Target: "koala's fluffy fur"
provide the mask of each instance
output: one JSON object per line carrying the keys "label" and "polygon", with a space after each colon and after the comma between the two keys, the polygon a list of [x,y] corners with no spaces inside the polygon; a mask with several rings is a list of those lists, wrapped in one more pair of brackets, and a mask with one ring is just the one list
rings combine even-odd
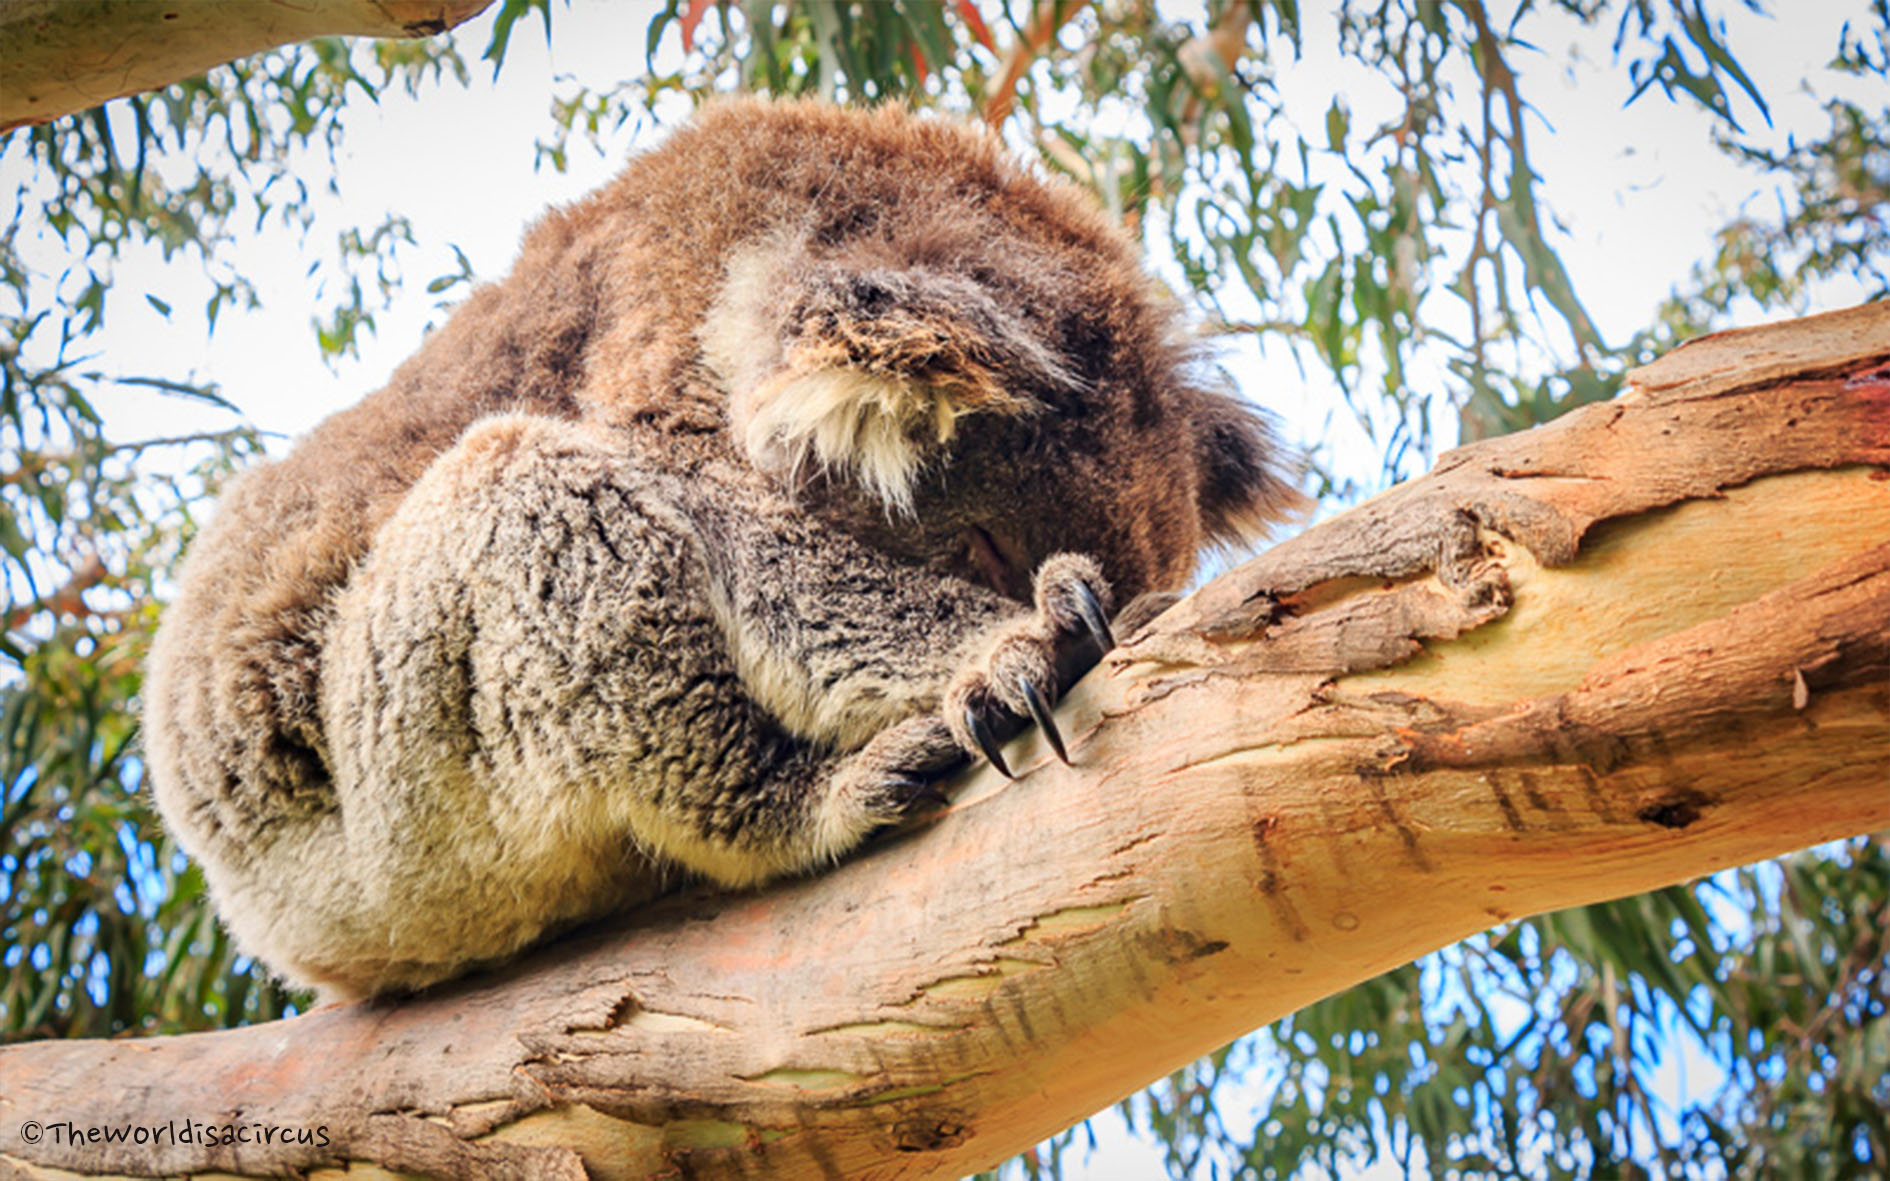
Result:
{"label": "koala's fluffy fur", "polygon": [[1038,667],[1070,622],[1076,583],[1118,599],[1185,583],[1204,544],[1250,538],[1295,502],[1263,419],[1201,383],[1170,300],[1142,272],[1131,240],[1075,191],[1014,162],[989,132],[910,113],[743,100],[713,106],[588,199],[550,213],[529,233],[510,278],[477,291],[385,388],[319,426],[288,455],[237,480],[188,556],[179,595],[155,641],[146,702],[146,744],[159,807],[181,844],[198,859],[238,944],[293,980],[346,996],[417,987],[509,955],[546,932],[649,896],[681,871],[738,887],[825,864],[913,805],[914,786],[968,748],[962,705],[1019,710],[1009,667]]}

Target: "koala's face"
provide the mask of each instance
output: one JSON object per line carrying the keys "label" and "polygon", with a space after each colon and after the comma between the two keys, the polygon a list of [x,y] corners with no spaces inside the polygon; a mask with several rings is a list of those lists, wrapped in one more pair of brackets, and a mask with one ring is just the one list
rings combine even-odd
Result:
{"label": "koala's face", "polygon": [[1262,418],[1230,399],[1204,390],[1176,331],[1174,307],[1140,268],[1132,242],[1077,195],[1018,168],[980,132],[937,121],[879,117],[800,131],[801,149],[838,160],[808,201],[788,181],[758,228],[731,248],[723,280],[699,334],[704,358],[728,389],[730,432],[755,465],[793,483],[807,504],[882,549],[956,571],[1022,598],[1038,561],[1062,549],[1095,555],[1122,596],[1185,582],[1204,544],[1249,539],[1292,507],[1297,497],[1276,471],[1278,451]]}

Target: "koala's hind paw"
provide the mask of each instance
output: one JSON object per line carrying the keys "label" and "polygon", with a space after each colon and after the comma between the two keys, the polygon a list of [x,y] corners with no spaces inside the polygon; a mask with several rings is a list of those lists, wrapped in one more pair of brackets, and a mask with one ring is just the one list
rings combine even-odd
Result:
{"label": "koala's hind paw", "polygon": [[1051,713],[1051,705],[1116,642],[1107,618],[1113,596],[1094,561],[1079,555],[1058,554],[1045,561],[1034,578],[1035,613],[1005,625],[989,638],[983,654],[951,681],[940,712],[956,743],[967,753],[982,753],[1003,776],[1013,777],[1000,752],[1001,743],[1019,732],[1028,721],[1035,721],[1060,761],[1069,762],[1066,746]]}

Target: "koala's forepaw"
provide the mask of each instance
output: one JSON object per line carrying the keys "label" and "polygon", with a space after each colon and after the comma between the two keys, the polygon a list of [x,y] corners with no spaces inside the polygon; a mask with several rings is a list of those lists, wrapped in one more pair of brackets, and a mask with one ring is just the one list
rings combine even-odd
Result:
{"label": "koala's forepaw", "polygon": [[1035,721],[1060,761],[1069,762],[1065,744],[1049,709],[1063,691],[1099,660],[1116,642],[1107,617],[1112,601],[1110,589],[1093,560],[1079,555],[1061,554],[1049,558],[1037,571],[1034,586],[1035,612],[1004,627],[990,639],[982,655],[951,681],[940,709],[946,726],[963,751],[983,754],[1002,775],[1013,777],[1000,752],[1001,743],[1021,730],[1027,721]]}
{"label": "koala's forepaw", "polygon": [[943,779],[966,762],[967,755],[937,716],[923,716],[906,720],[880,733],[852,758],[841,773],[853,781],[852,789],[865,799],[867,812],[875,824],[891,823],[910,815],[940,810],[951,802],[943,787]]}

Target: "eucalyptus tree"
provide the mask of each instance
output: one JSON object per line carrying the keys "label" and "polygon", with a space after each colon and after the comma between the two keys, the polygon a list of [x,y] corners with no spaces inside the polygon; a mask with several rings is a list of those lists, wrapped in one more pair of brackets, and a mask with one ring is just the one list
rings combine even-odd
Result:
{"label": "eucalyptus tree", "polygon": [[[671,0],[624,37],[645,53],[615,88],[552,94],[539,165],[561,169],[584,143],[668,101],[739,89],[928,105],[986,120],[1136,227],[1210,335],[1268,341],[1332,386],[1380,455],[1372,475],[1315,448],[1317,490],[1341,503],[1426,467],[1440,444],[1513,431],[1618,392],[1627,369],[1736,315],[1814,305],[1834,278],[1890,295],[1890,106],[1843,84],[1890,77],[1890,13],[1883,0],[1856,4],[1818,86],[1828,119],[1776,150],[1757,135],[1771,109],[1720,17],[1702,0],[1554,0],[1495,12],[1479,0],[1346,2],[1330,26],[1289,0],[1227,0],[1190,13],[1126,0],[916,0],[903,4]],[[209,914],[199,878],[156,833],[143,797],[134,718],[143,645],[205,495],[265,444],[213,385],[106,365],[117,259],[129,243],[151,243],[210,278],[207,318],[264,298],[230,244],[245,227],[270,224],[303,236],[340,297],[313,317],[320,348],[345,355],[400,290],[400,258],[425,232],[397,215],[368,226],[317,220],[310,191],[346,186],[338,156],[352,113],[386,93],[484,83],[474,46],[496,71],[522,28],[557,38],[562,10],[542,0],[504,0],[487,25],[424,41],[301,41],[5,135],[0,163],[14,200],[0,244],[0,499],[7,624],[0,656],[0,1013],[10,1039],[181,1030],[267,1019],[296,1005],[235,954]],[[1175,1175],[1288,1175],[1388,1156],[1430,1174],[1874,1175],[1889,1155],[1890,852],[1881,837],[1856,839],[1681,887],[1508,924],[1297,1012],[1127,1101],[1122,1114],[1160,1141]],[[1531,115],[1542,50],[1599,30],[1611,38],[1616,103],[1677,103],[1776,200],[1723,226],[1693,273],[1659,278],[1670,294],[1653,321],[1620,340],[1599,330],[1540,172],[1557,135]],[[94,403],[121,387],[228,408],[227,428],[172,437],[120,438]],[[1310,106],[1296,72],[1316,26],[1347,71]],[[1713,1081],[1680,1108],[1663,1105],[1655,1078],[1680,1057],[1699,1063]],[[1054,1174],[1084,1142],[1078,1127],[1007,1167]],[[473,277],[464,265],[431,286],[450,295]]]}

